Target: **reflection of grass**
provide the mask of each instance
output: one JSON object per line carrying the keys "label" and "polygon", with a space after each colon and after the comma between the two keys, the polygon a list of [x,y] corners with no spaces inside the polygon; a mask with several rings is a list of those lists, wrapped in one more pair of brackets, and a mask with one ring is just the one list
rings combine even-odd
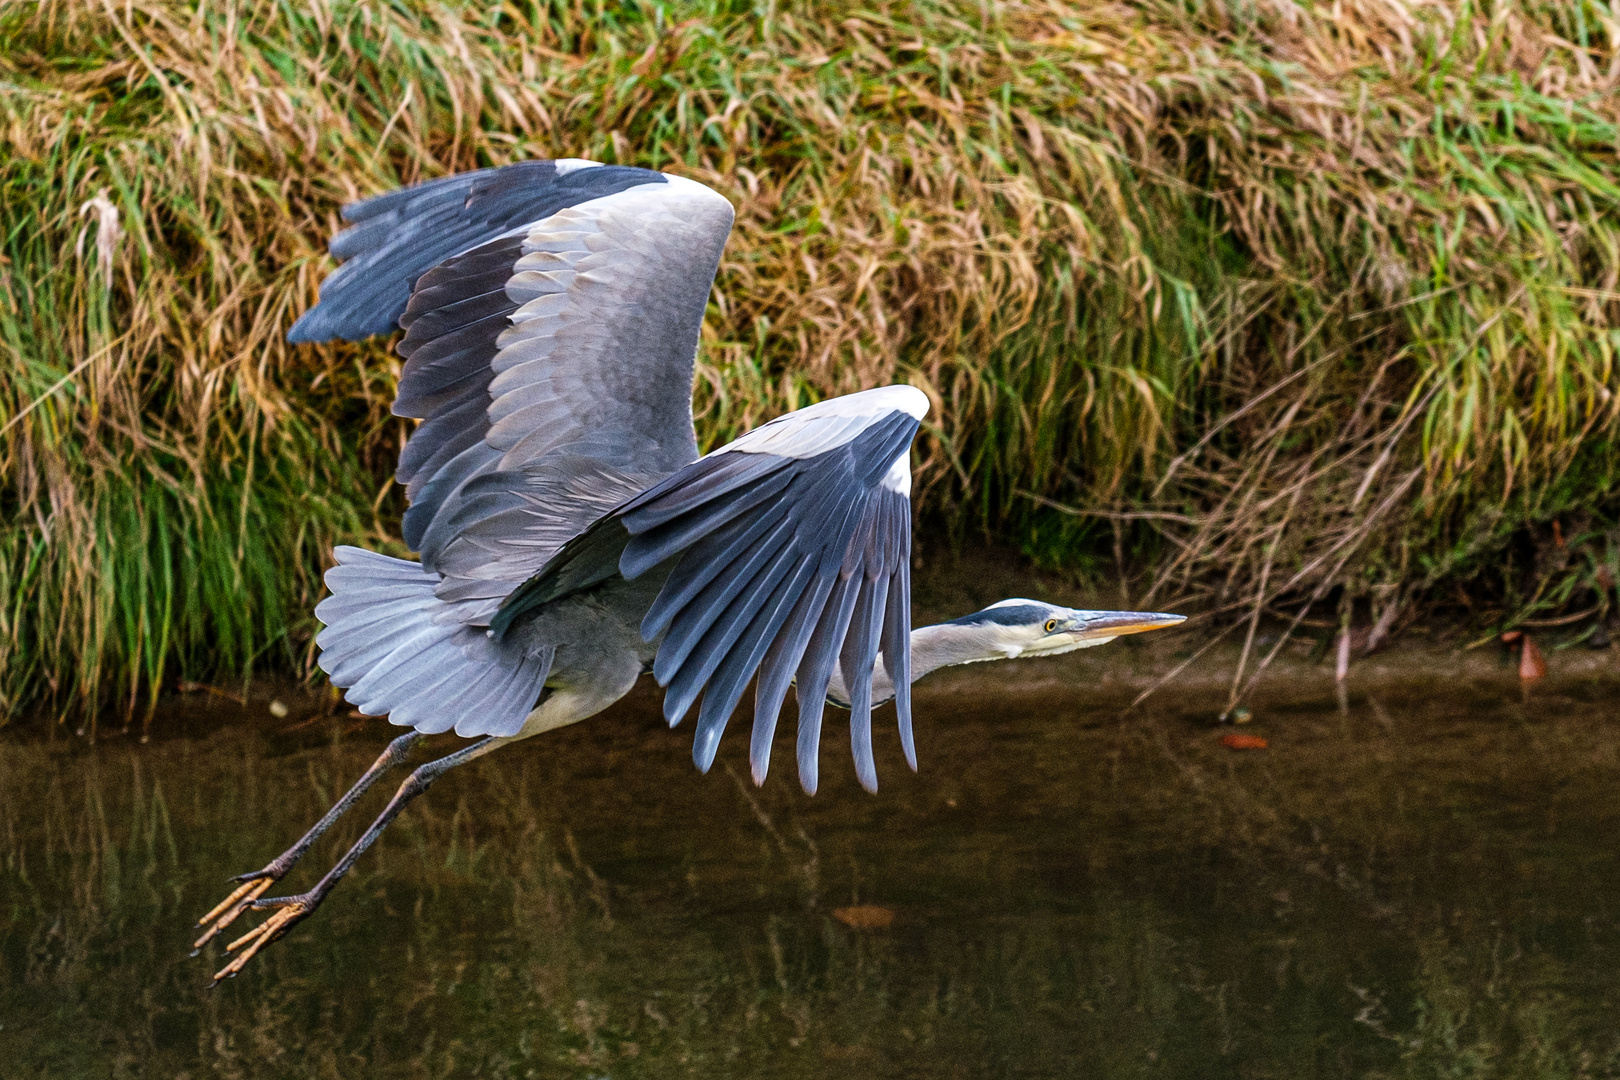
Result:
{"label": "reflection of grass", "polygon": [[[334,538],[386,540],[388,466],[403,430],[385,414],[395,365],[381,346],[288,350],[280,332],[312,299],[338,202],[445,171],[551,153],[680,169],[721,187],[742,209],[704,341],[697,392],[705,443],[806,399],[900,377],[924,384],[943,406],[923,446],[918,491],[942,518],[1007,529],[1051,562],[1112,565],[1113,530],[1030,499],[1122,514],[1120,542],[1160,561],[1166,580],[1214,584],[1218,601],[1344,585],[1355,595],[1468,574],[1503,553],[1513,531],[1563,517],[1562,547],[1496,572],[1524,601],[1569,599],[1612,554],[1591,516],[1612,511],[1617,253],[1614,22],[1597,0],[1483,8],[1396,4],[981,4],[549,5],[201,4],[137,0],[121,4],[10,4],[0,16],[0,422],[1,703],[138,702],[173,664],[238,672],[266,651],[296,664],[324,550]],[[104,271],[87,205],[104,189],[121,230]]]}
{"label": "reflection of grass", "polygon": [[[1613,867],[1578,855],[1607,818],[1594,801],[1608,786],[1601,769],[1563,768],[1577,740],[1606,755],[1615,741],[1586,722],[1543,723],[1512,748],[1480,735],[1399,740],[1300,715],[1289,731],[1291,770],[1205,753],[1203,736],[1165,721],[1166,744],[1002,705],[993,723],[964,714],[934,731],[930,774],[950,768],[958,809],[945,808],[934,780],[898,778],[871,800],[839,773],[815,801],[785,784],[743,790],[719,773],[701,779],[652,716],[622,716],[455,771],[408,811],[312,921],[216,993],[201,992],[210,959],[187,959],[190,920],[216,899],[226,874],[263,863],[365,766],[378,744],[298,748],[250,734],[73,751],[14,744],[0,754],[0,1050],[6,1075],[165,1076],[453,1075],[672,1076],[1232,1076],[1547,1077],[1612,1075],[1617,1066],[1604,952],[1617,942],[1601,898]],[[853,932],[829,914],[848,902],[884,903],[898,913],[889,931]],[[300,888],[357,835],[381,796],[319,848],[287,884]],[[1542,790],[1543,810],[1502,812],[1521,791]]]}
{"label": "reflection of grass", "polygon": [[[1414,1021],[1410,1029],[1389,1037],[1401,1048],[1401,1063],[1394,1075],[1425,1080],[1444,1078],[1520,1077],[1553,1079],[1620,1076],[1620,1037],[1609,1024],[1594,1037],[1590,1026],[1571,1023],[1574,1002],[1554,988],[1559,975],[1541,958],[1525,955],[1519,945],[1499,938],[1487,955],[1460,955],[1442,938],[1424,942],[1415,988]],[[1596,1003],[1583,1002],[1587,1010]]]}

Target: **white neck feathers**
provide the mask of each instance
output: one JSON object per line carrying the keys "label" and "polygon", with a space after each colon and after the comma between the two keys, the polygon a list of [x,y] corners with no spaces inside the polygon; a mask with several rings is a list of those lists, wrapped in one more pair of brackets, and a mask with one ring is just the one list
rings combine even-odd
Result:
{"label": "white neck feathers", "polygon": [[[997,628],[994,624],[968,624],[947,623],[916,628],[911,633],[911,678],[912,683],[939,669],[963,664],[1016,657],[1021,650],[995,640]],[[873,705],[893,699],[893,683],[880,657],[874,668],[873,681]],[[829,699],[847,706],[849,698],[840,673],[835,670],[828,692]]]}

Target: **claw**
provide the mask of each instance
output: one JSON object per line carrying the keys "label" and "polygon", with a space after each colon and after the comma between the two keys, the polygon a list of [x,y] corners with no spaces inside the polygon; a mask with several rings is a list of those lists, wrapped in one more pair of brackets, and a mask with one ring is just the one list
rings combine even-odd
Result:
{"label": "claw", "polygon": [[259,872],[253,875],[245,875],[234,880],[247,879],[225,899],[197,922],[198,927],[213,924],[194,944],[193,955],[233,922],[257,900],[275,882],[274,878]]}
{"label": "claw", "polygon": [[226,952],[233,952],[245,945],[245,949],[214,975],[210,988],[235,975],[264,947],[284,935],[291,926],[305,917],[313,910],[314,905],[299,897],[285,898],[285,905],[278,908],[266,921],[226,946]]}

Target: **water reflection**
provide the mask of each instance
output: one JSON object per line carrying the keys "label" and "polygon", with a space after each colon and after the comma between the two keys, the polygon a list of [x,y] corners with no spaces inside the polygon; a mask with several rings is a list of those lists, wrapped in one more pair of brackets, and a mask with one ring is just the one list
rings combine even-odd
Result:
{"label": "water reflection", "polygon": [[[190,921],[216,901],[226,875],[260,865],[304,829],[381,748],[386,728],[268,721],[136,744],[11,742],[0,753],[0,1067],[5,1076],[1456,1076],[1599,1076],[1619,1071],[1614,780],[1620,758],[1606,684],[1556,688],[1526,706],[1512,685],[1352,696],[1342,715],[1326,685],[1317,699],[1258,707],[1270,751],[1225,752],[1202,710],[1117,719],[1118,703],[1100,693],[962,697],[948,684],[919,697],[924,773],[911,777],[892,744],[880,758],[881,794],[865,796],[840,758],[813,801],[780,775],[759,791],[746,782],[746,740],[731,739],[708,778],[691,771],[687,733],[664,731],[650,699],[450,774],[399,821],[316,916],[217,992],[202,991],[213,958],[188,959]],[[288,884],[304,888],[364,827],[364,814],[337,827]],[[831,912],[861,903],[895,912],[888,929],[852,930]]]}

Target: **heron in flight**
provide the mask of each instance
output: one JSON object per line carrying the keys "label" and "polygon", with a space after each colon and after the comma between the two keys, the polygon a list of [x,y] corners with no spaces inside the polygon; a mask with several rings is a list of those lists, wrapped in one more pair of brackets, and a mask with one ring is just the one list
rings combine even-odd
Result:
{"label": "heron in flight", "polygon": [[[694,762],[705,772],[749,682],[755,683],[751,759],[754,781],[763,783],[788,686],[796,687],[798,777],[814,794],[825,702],[847,708],[856,776],[875,792],[872,708],[893,699],[904,758],[915,769],[910,683],[946,665],[1066,652],[1183,621],[1180,615],[1075,610],[1017,598],[949,623],[910,628],[910,447],[929,402],[918,388],[894,385],[827,400],[782,416],[700,458],[691,415],[693,368],[701,324],[734,210],[725,197],[689,179],[636,168],[563,160],[532,161],[435,180],[350,205],[329,250],[342,264],[323,284],[319,303],[292,326],[288,341],[357,340],[403,328],[403,364],[392,412],[422,421],[403,446],[396,475],[408,494],[402,536],[420,562],[339,546],[318,608],[320,665],[358,710],[407,728],[324,817],[267,867],[238,877],[239,887],[203,919],[199,949],[248,909],[270,909],[269,918],[233,943],[216,983],[308,916],[396,815],[447,770],[514,742],[597,715],[649,671],[664,689],[664,716],[673,727],[697,704]],[[425,736],[449,731],[478,741],[414,769],[370,828],[311,890],[294,896],[263,896],[334,821]]]}

